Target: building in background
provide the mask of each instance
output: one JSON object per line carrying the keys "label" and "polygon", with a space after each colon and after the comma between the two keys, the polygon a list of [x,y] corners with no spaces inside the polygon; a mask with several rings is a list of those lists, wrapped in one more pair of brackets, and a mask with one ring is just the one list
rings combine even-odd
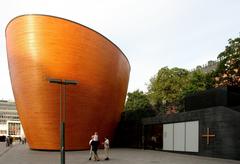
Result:
{"label": "building in background", "polygon": [[200,65],[196,66],[197,67],[189,71],[193,71],[200,70],[206,73],[209,73],[216,70],[220,61],[221,60],[211,60],[207,62],[207,64]]}
{"label": "building in background", "polygon": [[4,100],[0,100],[0,136],[6,136],[10,135],[13,137],[20,137],[24,136],[23,128],[22,127],[19,118],[16,108],[15,102]]}

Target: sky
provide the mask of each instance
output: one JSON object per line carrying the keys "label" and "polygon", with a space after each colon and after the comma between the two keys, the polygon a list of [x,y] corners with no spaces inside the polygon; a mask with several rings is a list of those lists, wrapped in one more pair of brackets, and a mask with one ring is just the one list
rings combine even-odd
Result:
{"label": "sky", "polygon": [[68,19],[79,23],[89,27],[99,32],[105,36],[118,46],[124,53],[130,62],[131,68],[128,92],[132,92],[138,89],[146,92],[149,81],[162,67],[168,66],[169,68],[178,67],[190,70],[194,68],[198,65],[206,64],[208,60],[216,60],[219,53],[223,51],[225,47],[228,43],[228,39],[239,37],[240,33],[240,0],[114,0],[52,0],[38,0],[40,1],[31,0],[25,1],[17,0],[0,1],[0,99],[10,100],[14,100],[9,74],[6,49],[5,28],[9,21],[18,15],[29,14],[43,14],[56,16]]}

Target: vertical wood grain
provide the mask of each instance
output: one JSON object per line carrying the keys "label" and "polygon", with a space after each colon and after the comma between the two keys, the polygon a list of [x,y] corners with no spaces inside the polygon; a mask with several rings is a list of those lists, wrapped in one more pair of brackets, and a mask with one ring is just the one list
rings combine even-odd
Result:
{"label": "vertical wood grain", "polygon": [[66,149],[70,150],[85,149],[89,147],[88,143],[89,139],[93,132],[98,131],[101,140],[105,135],[112,137],[119,121],[121,112],[122,112],[126,95],[130,70],[129,62],[120,49],[105,37],[91,29],[79,24],[60,18],[42,15],[26,15],[15,18],[11,21],[7,27],[6,32],[8,59],[11,81],[18,112],[28,141],[31,149],[38,149],[55,150],[59,149],[59,86],[47,82],[48,77],[64,79],[71,79],[78,80],[79,84],[75,86],[66,86],[66,95]]}

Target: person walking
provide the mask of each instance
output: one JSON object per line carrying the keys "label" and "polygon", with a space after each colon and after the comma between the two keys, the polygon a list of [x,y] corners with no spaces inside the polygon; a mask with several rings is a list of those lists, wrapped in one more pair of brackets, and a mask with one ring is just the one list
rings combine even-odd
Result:
{"label": "person walking", "polygon": [[10,146],[10,137],[8,135],[6,138],[6,147]]}
{"label": "person walking", "polygon": [[9,139],[9,145],[12,146],[13,142],[13,138],[10,134]]}
{"label": "person walking", "polygon": [[92,144],[93,139],[93,135],[92,135],[90,140],[89,143],[90,149],[90,153],[89,151],[90,155],[89,160],[91,160],[93,155]]}
{"label": "person walking", "polygon": [[103,142],[104,146],[105,158],[105,160],[109,160],[109,150],[110,146],[109,145],[109,141],[108,137],[105,137],[105,141]]}
{"label": "person walking", "polygon": [[99,161],[100,160],[97,153],[98,148],[99,144],[98,134],[96,131],[93,136],[93,139],[91,143],[92,147],[92,151],[94,152],[94,159],[95,161]]}

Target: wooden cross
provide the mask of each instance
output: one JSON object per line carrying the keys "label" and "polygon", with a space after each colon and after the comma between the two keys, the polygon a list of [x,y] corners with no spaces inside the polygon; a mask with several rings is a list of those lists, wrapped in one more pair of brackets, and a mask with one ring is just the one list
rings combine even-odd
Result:
{"label": "wooden cross", "polygon": [[207,146],[209,144],[210,138],[211,137],[215,137],[215,134],[210,134],[210,131],[208,127],[207,130],[207,134],[203,134],[202,137],[206,137],[207,139]]}

